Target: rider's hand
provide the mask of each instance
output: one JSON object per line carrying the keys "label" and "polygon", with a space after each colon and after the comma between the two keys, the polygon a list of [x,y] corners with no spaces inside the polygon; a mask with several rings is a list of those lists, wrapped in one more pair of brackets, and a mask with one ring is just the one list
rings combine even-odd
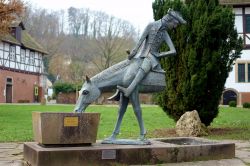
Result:
{"label": "rider's hand", "polygon": [[137,52],[134,48],[128,57],[129,61],[130,60],[136,55]]}

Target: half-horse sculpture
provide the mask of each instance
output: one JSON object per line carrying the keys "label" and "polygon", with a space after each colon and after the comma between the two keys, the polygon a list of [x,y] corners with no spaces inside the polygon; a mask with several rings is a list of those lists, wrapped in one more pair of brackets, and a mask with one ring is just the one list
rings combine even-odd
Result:
{"label": "half-horse sculpture", "polygon": [[[137,72],[143,60],[139,58],[135,58],[131,60],[125,60],[107,69],[96,75],[90,79],[87,77],[85,82],[82,87],[79,98],[75,107],[75,112],[84,112],[88,105],[93,102],[100,96],[101,92],[106,91],[112,89],[117,89],[117,85],[127,87],[131,83]],[[145,93],[156,92],[162,91],[165,87],[165,74],[162,72],[155,72],[151,71],[141,82],[136,89],[132,93],[129,97],[125,97],[119,90],[112,98],[120,101],[119,110],[117,121],[113,132],[109,139],[112,140],[116,139],[116,135],[119,133],[120,129],[121,122],[128,105],[129,100],[131,101],[133,108],[135,114],[139,124],[140,130],[140,140],[144,141],[146,132],[144,126],[139,99],[139,92]]]}
{"label": "half-horse sculpture", "polygon": [[[139,99],[139,92],[144,92],[148,93],[153,92],[159,92],[165,88],[165,78],[164,71],[160,68],[159,58],[169,56],[175,55],[176,51],[171,39],[166,30],[170,30],[177,27],[180,24],[185,24],[186,22],[179,13],[169,9],[167,15],[163,16],[163,18],[148,25],[144,31],[138,43],[129,55],[128,60],[123,61],[109,68],[98,74],[91,79],[87,78],[81,90],[81,95],[80,95],[75,108],[75,112],[80,112],[85,111],[86,107],[100,96],[102,91],[114,89],[118,89],[116,94],[111,98],[114,99],[120,100],[120,104],[118,117],[115,128],[111,136],[103,142],[106,143],[115,143],[116,137],[120,130],[120,125],[128,104],[129,100],[131,101],[135,114],[139,124],[140,130],[139,144],[146,144],[145,137],[146,132],[144,126]],[[170,50],[166,52],[159,52],[162,43],[166,43]]]}

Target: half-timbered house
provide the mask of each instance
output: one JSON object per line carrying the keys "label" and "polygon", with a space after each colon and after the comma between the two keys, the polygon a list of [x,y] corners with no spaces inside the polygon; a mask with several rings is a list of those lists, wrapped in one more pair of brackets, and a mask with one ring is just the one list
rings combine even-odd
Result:
{"label": "half-timbered house", "polygon": [[28,34],[22,22],[18,21],[13,23],[11,29],[11,33],[0,37],[0,103],[6,103],[29,102],[39,102],[44,94],[44,89],[46,82],[46,77],[44,74],[43,56],[48,53]]}
{"label": "half-timbered house", "polygon": [[229,5],[233,7],[233,11],[235,14],[235,27],[237,30],[239,36],[243,38],[244,46],[241,57],[235,61],[235,66],[234,64],[233,69],[229,74],[229,76],[225,84],[225,89],[222,96],[222,100],[221,103],[225,105],[229,104],[230,101],[236,101],[238,105],[242,105],[246,102],[250,102],[250,0],[220,0],[221,5]]}

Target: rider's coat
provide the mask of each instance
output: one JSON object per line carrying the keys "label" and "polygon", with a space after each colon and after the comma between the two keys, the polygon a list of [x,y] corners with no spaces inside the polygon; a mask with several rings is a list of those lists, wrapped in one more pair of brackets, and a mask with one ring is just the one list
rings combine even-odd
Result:
{"label": "rider's coat", "polygon": [[144,58],[148,58],[151,62],[152,68],[152,70],[162,72],[163,70],[161,68],[159,61],[159,54],[160,56],[159,50],[161,45],[164,41],[166,33],[166,29],[162,28],[162,25],[161,20],[159,20],[152,23],[148,24],[143,33],[140,40],[142,40],[144,41],[142,45],[139,47],[140,51],[138,51],[138,55],[136,57]]}

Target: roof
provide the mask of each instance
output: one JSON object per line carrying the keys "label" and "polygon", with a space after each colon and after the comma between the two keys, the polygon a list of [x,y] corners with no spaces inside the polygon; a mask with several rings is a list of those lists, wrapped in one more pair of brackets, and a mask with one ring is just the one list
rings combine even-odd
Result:
{"label": "roof", "polygon": [[31,37],[26,30],[23,30],[22,33],[22,40],[21,38],[22,42],[21,40],[23,46],[30,49],[38,51],[43,53],[48,54],[48,52],[44,50],[44,48]]}
{"label": "roof", "polygon": [[219,0],[220,2],[220,4],[225,5],[250,5],[250,0]]}
{"label": "roof", "polygon": [[10,26],[11,27],[16,27],[20,26],[23,30],[25,30],[24,23],[23,25],[22,21],[18,20],[16,20],[12,22]]}
{"label": "roof", "polygon": [[0,34],[0,38],[3,42],[4,41],[14,44],[22,46],[21,45],[21,44],[18,40],[14,39],[16,38],[14,37],[10,34],[8,34],[3,36],[1,35]]}
{"label": "roof", "polygon": [[25,29],[25,28],[22,22],[20,21],[13,21],[10,27],[21,27],[21,41],[19,41],[14,37],[10,34],[4,35],[5,36],[0,36],[0,39],[3,41],[18,45],[22,46],[26,48],[46,54],[48,54],[48,52],[37,42],[29,34]]}

